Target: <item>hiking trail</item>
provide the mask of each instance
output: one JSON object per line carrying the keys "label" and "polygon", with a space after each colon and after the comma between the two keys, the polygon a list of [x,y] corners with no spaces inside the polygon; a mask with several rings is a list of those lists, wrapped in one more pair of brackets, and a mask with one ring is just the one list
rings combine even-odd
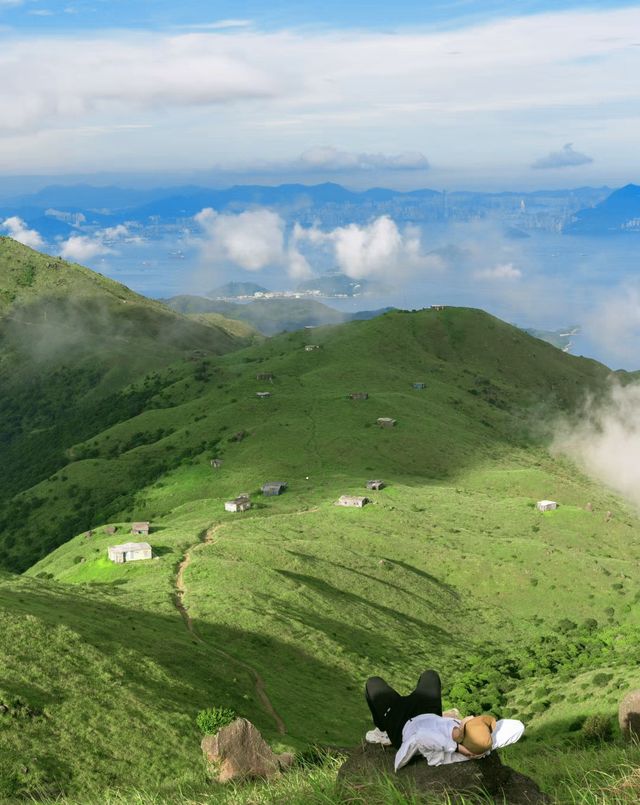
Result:
{"label": "hiking trail", "polygon": [[211,646],[197,632],[184,601],[187,590],[184,577],[186,569],[191,565],[192,552],[200,546],[205,545],[215,544],[214,536],[225,524],[219,524],[208,529],[204,538],[187,549],[179,565],[176,573],[174,603],[184,622],[187,629],[196,641],[206,646],[247,672],[253,679],[255,692],[265,711],[275,723],[278,733],[282,735],[286,734],[286,725],[275,709],[267,693],[264,679],[253,667],[216,646]]}

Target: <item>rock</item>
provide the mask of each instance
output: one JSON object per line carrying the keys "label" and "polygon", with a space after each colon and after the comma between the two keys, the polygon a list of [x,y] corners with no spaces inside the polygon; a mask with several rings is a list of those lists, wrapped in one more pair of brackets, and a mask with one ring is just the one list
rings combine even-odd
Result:
{"label": "rock", "polygon": [[364,744],[348,752],[348,758],[338,772],[338,781],[344,784],[354,783],[361,784],[367,780],[374,780],[382,774],[390,775],[401,790],[408,793],[413,791],[430,799],[435,796],[448,795],[451,805],[471,796],[477,795],[479,790],[484,790],[498,801],[507,805],[532,805],[552,802],[531,779],[502,764],[497,751],[484,758],[439,766],[429,766],[423,758],[419,757],[395,773],[394,768],[395,749],[373,744]]}
{"label": "rock", "polygon": [[640,737],[640,690],[635,690],[630,692],[624,697],[619,706],[618,717],[619,725],[622,732],[625,737],[630,738],[633,736]]}
{"label": "rock", "polygon": [[211,771],[217,782],[237,781],[255,778],[271,778],[279,775],[293,764],[294,757],[291,753],[275,754],[252,723],[245,718],[238,718],[214,735],[205,736],[200,744]]}

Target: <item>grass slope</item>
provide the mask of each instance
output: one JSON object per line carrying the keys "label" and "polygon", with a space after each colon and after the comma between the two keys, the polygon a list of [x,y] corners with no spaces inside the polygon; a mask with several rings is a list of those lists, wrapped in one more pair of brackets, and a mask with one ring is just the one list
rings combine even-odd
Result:
{"label": "grass slope", "polygon": [[[609,371],[593,361],[571,357],[479,311],[453,308],[442,312],[392,313],[374,320],[280,336],[208,362],[180,362],[154,374],[144,411],[71,447],[69,464],[16,498],[22,517],[4,517],[4,533],[35,535],[43,545],[51,523],[61,524],[89,499],[112,501],[92,515],[93,533],[75,536],[19,577],[0,578],[0,605],[9,614],[1,655],[12,671],[0,679],[1,698],[18,697],[29,713],[0,719],[0,744],[18,790],[75,793],[117,787],[162,788],[159,797],[176,797],[177,784],[198,788],[206,783],[192,718],[201,706],[228,705],[252,719],[275,745],[301,748],[310,743],[355,744],[369,723],[360,688],[368,674],[382,673],[406,691],[425,666],[437,666],[443,674],[447,702],[465,709],[489,709],[526,718],[530,731],[526,741],[509,751],[509,761],[538,775],[551,787],[561,786],[595,754],[580,738],[580,723],[590,712],[612,714],[621,691],[640,682],[634,655],[640,616],[635,576],[640,550],[634,539],[639,519],[622,502],[546,452],[535,430],[540,419],[575,405],[586,389],[601,390]],[[104,559],[108,544],[125,540],[130,520],[152,519],[155,560],[116,567]],[[389,482],[363,510],[339,509],[333,503],[342,493],[361,493],[369,476]],[[57,746],[76,745],[102,719],[98,761],[89,743],[72,759]],[[241,491],[251,491],[255,506],[242,516],[223,512],[223,501]],[[290,489],[279,498],[259,498],[258,486],[270,478],[288,480]],[[560,747],[569,760],[563,776],[549,774],[548,750]],[[542,515],[532,505],[543,496],[560,500],[560,510]],[[177,566],[181,565],[181,599],[191,621],[189,631],[176,604]],[[283,735],[259,691],[259,680],[287,730]],[[154,763],[124,763],[132,744]],[[394,430],[376,428],[378,415],[397,418]],[[95,679],[95,701],[84,704],[88,677]],[[30,760],[43,743],[50,747],[40,766]],[[368,401],[347,400],[349,391],[368,391]],[[59,674],[58,653],[76,670]],[[255,380],[260,372],[273,372],[273,384]],[[55,624],[52,652],[42,642]],[[103,530],[109,521],[119,526],[115,538]],[[222,469],[211,471],[211,457],[222,457]],[[273,392],[268,400],[255,399],[262,388]],[[415,380],[428,384],[424,392],[412,389]],[[18,562],[25,542],[14,542]],[[614,752],[601,768],[614,768]]]}

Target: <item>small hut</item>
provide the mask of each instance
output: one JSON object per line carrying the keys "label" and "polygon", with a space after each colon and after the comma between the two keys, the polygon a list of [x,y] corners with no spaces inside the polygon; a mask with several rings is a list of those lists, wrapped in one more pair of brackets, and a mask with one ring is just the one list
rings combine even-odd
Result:
{"label": "small hut", "polygon": [[361,508],[369,502],[368,498],[366,497],[350,495],[342,495],[336,503],[336,505],[346,507],[354,507]]}
{"label": "small hut", "polygon": [[270,397],[271,396],[271,392],[265,391],[259,391],[261,392],[256,392],[256,396],[260,399],[265,399]]}
{"label": "small hut", "polygon": [[143,535],[148,536],[150,532],[150,523],[145,521],[146,522],[137,522],[133,523],[131,529],[131,533],[135,535]]}
{"label": "small hut", "polygon": [[437,304],[435,304],[430,306],[431,310],[437,311],[441,311],[445,309],[445,305]]}
{"label": "small hut", "polygon": [[243,512],[251,508],[251,503],[248,497],[243,495],[238,497],[235,499],[225,502],[225,510],[229,512]]}
{"label": "small hut", "polygon": [[117,531],[117,526],[111,525],[107,526],[106,526],[104,530],[106,535],[114,535]]}
{"label": "small hut", "polygon": [[306,345],[304,349],[308,352],[319,349],[319,345],[308,344],[310,345]]}
{"label": "small hut", "polygon": [[222,467],[223,463],[222,459],[217,458],[216,459],[212,459],[210,463],[213,470],[214,469],[219,469]]}
{"label": "small hut", "polygon": [[413,389],[418,390],[422,390],[426,388],[425,383],[421,382],[417,382],[413,383]]}
{"label": "small hut", "polygon": [[127,562],[143,560],[152,558],[152,549],[149,543],[145,542],[135,543],[137,542],[128,542],[120,545],[110,546],[108,549],[108,558],[112,561],[119,564]]}
{"label": "small hut", "polygon": [[556,510],[558,506],[557,502],[549,500],[541,500],[536,503],[536,509],[541,512]]}
{"label": "small hut", "polygon": [[259,373],[255,376],[257,381],[262,381],[273,382],[273,377],[275,376],[271,373]]}
{"label": "small hut", "polygon": [[378,491],[384,488],[386,484],[381,480],[368,480],[366,483],[366,488],[369,490]]}
{"label": "small hut", "polygon": [[287,482],[273,481],[267,482],[262,486],[262,492],[264,496],[277,496],[283,493],[286,489],[288,485]]}
{"label": "small hut", "polygon": [[366,392],[353,392],[349,394],[349,398],[352,400],[367,400],[368,398],[368,393]]}
{"label": "small hut", "polygon": [[381,417],[377,419],[377,425],[382,428],[393,428],[396,424],[396,420],[392,418],[386,417]]}

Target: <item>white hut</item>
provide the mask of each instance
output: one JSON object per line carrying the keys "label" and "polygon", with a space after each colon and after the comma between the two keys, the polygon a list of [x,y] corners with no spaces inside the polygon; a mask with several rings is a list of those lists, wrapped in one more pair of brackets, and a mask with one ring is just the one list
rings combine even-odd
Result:
{"label": "white hut", "polygon": [[110,546],[108,549],[108,558],[115,563],[122,563],[143,560],[152,558],[152,549],[149,543],[145,542],[136,543],[134,542],[129,542],[120,545]]}
{"label": "white hut", "polygon": [[370,490],[377,491],[382,489],[385,487],[385,483],[381,480],[378,479],[374,480],[368,480],[366,483],[366,488]]}
{"label": "white hut", "polygon": [[557,502],[549,500],[541,500],[536,503],[536,509],[541,512],[556,510],[558,506]]}
{"label": "white hut", "polygon": [[319,345],[311,344],[305,346],[305,351],[309,352],[312,351],[319,349]]}
{"label": "white hut", "polygon": [[242,496],[235,499],[225,502],[225,510],[229,512],[242,512],[247,510],[251,508],[251,503],[248,497]]}
{"label": "white hut", "polygon": [[362,508],[365,504],[369,502],[368,498],[359,496],[347,495],[342,495],[335,504],[344,507],[353,507]]}
{"label": "white hut", "polygon": [[392,418],[388,417],[379,417],[377,420],[377,426],[384,428],[393,428],[396,424],[396,420]]}
{"label": "white hut", "polygon": [[265,399],[271,397],[271,392],[265,391],[258,391],[260,392],[256,392],[256,396],[260,399]]}

